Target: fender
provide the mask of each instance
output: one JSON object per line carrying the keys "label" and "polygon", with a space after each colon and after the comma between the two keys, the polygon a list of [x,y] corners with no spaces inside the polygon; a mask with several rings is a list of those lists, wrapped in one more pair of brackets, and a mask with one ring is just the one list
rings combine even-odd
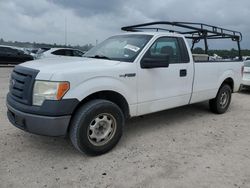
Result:
{"label": "fender", "polygon": [[125,84],[120,80],[113,77],[104,76],[101,76],[92,78],[86,80],[80,84],[70,89],[64,97],[65,98],[76,98],[80,101],[84,99],[86,97],[93,93],[106,90],[114,91],[123,95],[126,100],[127,100],[128,104],[132,104],[136,103],[135,97],[136,93],[134,93],[134,98],[131,92],[135,92],[136,91],[131,91],[131,89]]}
{"label": "fender", "polygon": [[[225,71],[219,78],[217,85],[218,90],[222,84],[226,79],[231,78],[233,80],[234,84],[236,83],[235,79],[236,80],[235,76],[236,74],[232,69],[228,69],[230,70]],[[234,91],[236,87],[237,86],[234,86]]]}
{"label": "fender", "polygon": [[[106,76],[99,76],[97,77],[91,78],[79,84],[73,88],[70,89],[63,98],[65,99],[68,98],[76,98],[80,101],[81,101],[88,96],[94,93],[102,91],[113,91],[118,93],[122,95],[126,100],[129,105],[129,109],[132,106],[136,106],[137,101],[137,97],[135,85],[137,83],[134,83],[134,87],[132,85],[128,84],[122,80],[120,80],[117,78]],[[133,113],[134,109],[130,109],[131,113]]]}

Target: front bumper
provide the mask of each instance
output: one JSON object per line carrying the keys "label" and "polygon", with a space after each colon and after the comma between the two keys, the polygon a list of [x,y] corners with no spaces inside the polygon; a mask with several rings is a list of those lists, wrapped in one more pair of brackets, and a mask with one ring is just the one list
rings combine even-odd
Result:
{"label": "front bumper", "polygon": [[42,135],[51,136],[65,136],[67,133],[68,126],[70,121],[71,115],[60,116],[56,117],[47,116],[25,113],[15,109],[8,104],[7,103],[8,112],[7,110],[7,115],[10,122],[16,127],[31,133]]}
{"label": "front bumper", "polygon": [[10,94],[8,94],[6,103],[8,110],[7,115],[10,122],[15,126],[21,129],[35,134],[51,136],[66,136],[70,120],[73,113],[78,104],[79,103],[77,99],[65,99],[58,101],[51,101],[47,100],[40,106],[35,106],[19,103],[21,102],[16,101],[12,98]]}
{"label": "front bumper", "polygon": [[36,76],[39,71],[34,69],[28,68],[21,66],[16,66],[13,70],[11,74],[10,90],[7,96],[6,102],[8,109],[7,115],[11,123],[15,126],[26,131],[33,133],[42,135],[55,136],[62,136],[66,135],[70,120],[70,118],[79,103],[78,99],[64,99],[56,101],[57,100],[45,100],[41,106],[36,106],[32,105],[33,86],[35,81]]}

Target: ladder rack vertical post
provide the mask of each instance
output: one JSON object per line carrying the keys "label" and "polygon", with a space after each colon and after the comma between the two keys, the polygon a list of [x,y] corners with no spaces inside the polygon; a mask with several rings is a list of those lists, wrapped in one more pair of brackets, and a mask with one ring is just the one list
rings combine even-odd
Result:
{"label": "ladder rack vertical post", "polygon": [[239,54],[239,60],[242,60],[242,56],[241,51],[240,43],[239,39],[237,39],[237,43]]}

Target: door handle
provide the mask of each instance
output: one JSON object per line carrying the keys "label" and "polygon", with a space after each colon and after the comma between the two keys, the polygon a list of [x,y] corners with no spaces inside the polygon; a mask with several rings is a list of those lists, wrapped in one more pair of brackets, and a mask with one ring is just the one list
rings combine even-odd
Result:
{"label": "door handle", "polygon": [[187,75],[187,70],[185,69],[181,69],[180,72],[180,77],[186,77]]}

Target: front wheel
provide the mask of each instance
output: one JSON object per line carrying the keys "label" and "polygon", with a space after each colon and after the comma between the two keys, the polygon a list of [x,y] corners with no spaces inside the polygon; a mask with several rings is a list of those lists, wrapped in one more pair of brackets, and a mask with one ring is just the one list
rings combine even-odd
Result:
{"label": "front wheel", "polygon": [[230,86],[226,84],[223,84],[219,90],[217,94],[216,98],[213,99],[209,101],[209,105],[212,112],[219,114],[225,113],[227,110],[231,102],[231,98],[232,90]]}
{"label": "front wheel", "polygon": [[112,149],[118,142],[122,135],[124,123],[124,116],[120,108],[115,104],[106,100],[99,99],[88,102],[84,105],[78,109],[73,118],[70,127],[70,137],[71,141],[75,148],[82,152],[93,155],[99,155],[104,153]]}

